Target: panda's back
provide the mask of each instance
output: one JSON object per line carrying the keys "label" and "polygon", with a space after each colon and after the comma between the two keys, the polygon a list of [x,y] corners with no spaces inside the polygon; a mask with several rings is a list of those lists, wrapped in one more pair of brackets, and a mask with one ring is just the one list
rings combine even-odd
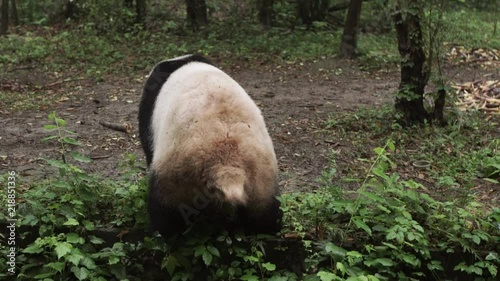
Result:
{"label": "panda's back", "polygon": [[[209,150],[212,145],[232,136],[237,137],[242,143],[246,139],[259,140],[259,142],[269,144],[272,148],[272,142],[269,136],[261,113],[257,106],[240,85],[228,75],[212,65],[199,62],[191,62],[174,71],[162,87],[158,96],[153,114],[152,123],[154,135],[153,144],[155,153],[153,158],[166,159],[177,150],[189,151],[195,154],[203,152],[203,148]],[[197,155],[185,155],[185,157],[197,157]],[[192,151],[189,147],[197,147],[198,149]]]}

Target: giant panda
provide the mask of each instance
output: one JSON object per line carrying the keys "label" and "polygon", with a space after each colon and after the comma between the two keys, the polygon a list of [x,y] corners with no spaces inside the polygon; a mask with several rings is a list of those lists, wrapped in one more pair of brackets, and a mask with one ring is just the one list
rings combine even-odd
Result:
{"label": "giant panda", "polygon": [[279,191],[277,184],[278,167],[272,141],[268,133],[261,111],[250,97],[238,83],[204,57],[199,55],[187,55],[161,62],[154,67],[146,81],[139,109],[139,132],[141,142],[149,169],[148,210],[151,228],[164,236],[170,236],[184,231],[194,222],[201,218],[220,228],[235,228],[254,233],[275,233],[280,230],[282,215],[278,199]]}

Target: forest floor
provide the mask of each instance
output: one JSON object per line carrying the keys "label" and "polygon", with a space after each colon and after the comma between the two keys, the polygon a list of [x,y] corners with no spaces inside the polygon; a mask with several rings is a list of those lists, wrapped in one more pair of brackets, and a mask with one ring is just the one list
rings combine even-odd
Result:
{"label": "forest floor", "polygon": [[[358,164],[352,157],[352,150],[358,148],[326,128],[328,118],[354,112],[361,108],[378,108],[385,104],[391,104],[399,83],[399,73],[397,69],[370,71],[361,71],[356,61],[340,60],[335,58],[299,65],[263,65],[250,68],[235,66],[225,70],[246,89],[262,110],[275,146],[281,172],[279,184],[283,192],[310,190],[318,186],[317,180],[328,163],[327,159],[332,150],[336,150],[337,178],[343,177],[343,170]],[[61,146],[54,141],[41,142],[41,139],[54,133],[44,130],[43,125],[50,123],[47,117],[51,111],[56,111],[58,116],[68,122],[67,129],[76,133],[76,138],[82,145],[75,149],[93,159],[92,163],[83,165],[85,171],[98,173],[105,176],[114,177],[120,173],[119,164],[124,162],[124,153],[134,153],[141,162],[145,162],[138,136],[137,113],[143,85],[148,71],[134,77],[105,77],[104,81],[98,83],[91,80],[65,80],[66,77],[50,75],[31,69],[18,69],[11,73],[11,77],[0,78],[4,89],[23,91],[30,88],[42,89],[46,92],[41,99],[49,100],[35,109],[18,111],[8,108],[0,108],[0,172],[14,170],[20,175],[21,184],[52,177],[55,173],[41,158],[61,158]],[[451,74],[453,83],[463,83],[498,75],[498,69],[487,69],[471,66],[462,68],[451,67],[446,71]],[[119,132],[100,125],[101,121],[116,123],[129,123],[133,128],[131,133]],[[417,172],[407,168],[406,174],[411,177]],[[496,190],[494,196],[500,199],[500,191]],[[365,147],[371,151],[374,147]],[[491,189],[491,184],[484,187]]]}

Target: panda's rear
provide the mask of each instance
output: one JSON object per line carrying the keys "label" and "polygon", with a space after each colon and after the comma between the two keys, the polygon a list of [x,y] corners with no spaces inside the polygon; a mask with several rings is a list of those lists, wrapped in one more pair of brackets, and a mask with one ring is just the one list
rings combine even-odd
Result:
{"label": "panda's rear", "polygon": [[[186,56],[160,63],[151,73],[146,85],[139,112],[139,120],[141,139],[150,167],[150,176],[148,209],[152,228],[165,235],[179,232],[201,215],[210,218],[212,213],[223,214],[228,208],[238,210],[237,223],[248,230],[259,232],[276,232],[280,229],[281,213],[276,197],[279,193],[276,182],[278,168],[272,142],[259,109],[242,88],[226,74],[208,63],[204,58],[197,56]],[[151,86],[157,84],[156,88]]]}

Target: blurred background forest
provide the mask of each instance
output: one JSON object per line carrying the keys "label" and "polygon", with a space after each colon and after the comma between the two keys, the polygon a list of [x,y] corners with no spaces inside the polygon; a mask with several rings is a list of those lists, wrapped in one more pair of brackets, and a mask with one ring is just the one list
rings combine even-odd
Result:
{"label": "blurred background forest", "polygon": [[[254,60],[259,63],[270,61],[300,61],[338,54],[349,1],[341,0],[238,0],[232,1],[178,0],[152,1],[112,0],[105,1],[89,0],[54,0],[46,1],[24,0],[2,0],[2,9],[0,35],[8,32],[9,36],[1,41],[0,64],[21,64],[32,61],[48,62],[53,65],[71,63],[91,63],[86,71],[98,75],[125,68],[142,68],[152,65],[159,59],[185,53],[201,53],[229,60]],[[453,1],[414,1],[419,6],[425,6],[427,15],[438,10],[443,10],[442,42],[449,48],[455,44],[471,48],[489,47],[498,49],[500,42],[497,30],[498,14],[498,0],[457,0]],[[359,25],[359,52],[366,67],[373,67],[388,62],[399,62],[392,14],[396,6],[411,1],[372,0],[363,2]]]}

